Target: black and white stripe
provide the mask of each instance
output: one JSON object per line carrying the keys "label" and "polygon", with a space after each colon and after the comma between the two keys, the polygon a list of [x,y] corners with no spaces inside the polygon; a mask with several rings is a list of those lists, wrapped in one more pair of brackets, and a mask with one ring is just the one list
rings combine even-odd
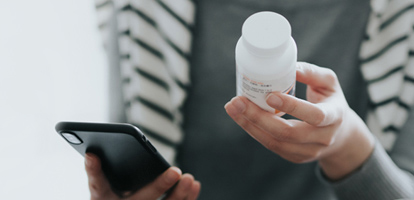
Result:
{"label": "black and white stripe", "polygon": [[[180,110],[187,95],[187,89],[190,85],[189,74],[189,58],[191,54],[191,37],[193,29],[195,10],[194,2],[190,0],[97,0],[100,29],[104,32],[107,27],[104,22],[108,13],[115,12],[118,17],[118,24],[120,59],[124,84],[124,90],[128,114],[128,121],[138,126],[152,138],[156,146],[170,162],[175,157],[174,148],[182,141],[183,134],[181,130],[182,116]],[[373,10],[367,26],[367,33],[360,50],[361,64],[361,70],[367,82],[371,105],[367,121],[369,127],[387,149],[391,149],[397,134],[407,120],[409,112],[414,102],[414,0],[371,0]]]}
{"label": "black and white stripe", "polygon": [[[137,125],[150,139],[161,153],[168,161],[172,162],[175,156],[175,148],[182,141],[183,135],[181,128],[183,116],[180,112],[187,94],[187,90],[190,85],[189,73],[190,67],[189,62],[192,38],[192,31],[194,22],[195,6],[192,0],[101,0],[95,4],[99,12],[105,6],[111,5],[117,17],[117,25],[121,73],[123,80],[123,89],[128,122]],[[104,19],[100,17],[100,28],[105,29]]]}
{"label": "black and white stripe", "polygon": [[108,27],[108,24],[110,24],[110,19],[111,17],[114,13],[114,9],[113,2],[110,0],[95,0],[95,5],[97,12],[97,14],[98,26],[101,33],[102,38],[104,42],[104,46],[106,49],[107,45],[107,41],[109,41],[110,35],[110,27]]}
{"label": "black and white stripe", "polygon": [[371,108],[368,115],[367,123],[372,132],[376,135],[387,150],[391,149],[398,133],[404,125],[408,117],[411,108],[414,103],[414,59],[412,53],[414,49],[414,0],[372,0],[373,11],[370,16],[369,22],[367,28],[367,35],[362,43],[360,52],[361,62],[361,70],[364,77],[368,84]]}

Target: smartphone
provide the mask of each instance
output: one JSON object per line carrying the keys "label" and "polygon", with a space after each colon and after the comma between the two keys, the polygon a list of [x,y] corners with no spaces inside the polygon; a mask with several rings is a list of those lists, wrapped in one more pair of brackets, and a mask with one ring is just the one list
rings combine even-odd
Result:
{"label": "smartphone", "polygon": [[156,149],[138,128],[129,124],[103,123],[69,122],[58,122],[55,128],[58,134],[64,138],[69,144],[83,156],[87,153],[92,153],[96,155],[100,158],[102,169],[114,193],[121,197],[125,197],[133,193],[154,180],[158,176],[170,167],[169,163],[158,153]]}

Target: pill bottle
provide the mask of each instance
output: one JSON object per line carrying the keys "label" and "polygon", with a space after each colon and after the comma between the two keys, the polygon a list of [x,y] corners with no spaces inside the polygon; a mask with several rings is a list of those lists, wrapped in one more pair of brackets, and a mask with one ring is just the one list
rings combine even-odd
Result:
{"label": "pill bottle", "polygon": [[297,49],[295,41],[291,36],[291,28],[289,22],[282,15],[272,12],[265,11],[254,14],[247,18],[242,27],[242,35],[237,43],[235,51],[237,90],[237,95],[246,97],[260,107],[265,110],[281,116],[285,113],[280,112],[269,106],[266,102],[266,97],[270,92],[277,91],[289,94],[294,95],[295,91],[296,73]]}

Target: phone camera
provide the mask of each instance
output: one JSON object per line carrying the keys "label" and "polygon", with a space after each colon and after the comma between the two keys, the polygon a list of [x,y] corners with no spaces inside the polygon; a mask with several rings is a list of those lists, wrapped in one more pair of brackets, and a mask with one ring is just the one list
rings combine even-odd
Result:
{"label": "phone camera", "polygon": [[62,132],[61,135],[69,142],[73,144],[81,144],[82,142],[75,134],[66,132]]}

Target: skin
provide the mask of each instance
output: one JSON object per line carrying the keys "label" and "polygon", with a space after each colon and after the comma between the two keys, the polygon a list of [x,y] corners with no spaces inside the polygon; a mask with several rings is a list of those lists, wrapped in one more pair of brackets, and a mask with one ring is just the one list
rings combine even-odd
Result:
{"label": "skin", "polygon": [[[269,105],[276,109],[294,116],[300,120],[287,120],[263,110],[244,97],[235,97],[225,105],[226,113],[250,135],[267,148],[287,160],[296,163],[302,163],[318,161],[326,176],[332,180],[342,179],[360,167],[373,151],[375,140],[364,123],[353,110],[349,108],[342,91],[335,73],[331,70],[306,63],[298,63],[297,70],[297,81],[307,84],[307,101],[288,95],[276,92],[269,94],[266,100]],[[171,167],[154,181],[131,196],[127,199],[157,199],[178,182],[178,184],[174,190],[166,199],[177,199],[190,200],[197,199],[201,187],[200,182],[196,181],[191,174],[182,174],[179,168]],[[85,158],[85,167],[88,177],[91,200],[104,199],[119,199],[111,190],[108,182],[102,172],[99,159],[95,155],[87,154]]]}
{"label": "skin", "polygon": [[[180,169],[176,167],[171,167],[162,174],[151,183],[146,186],[127,198],[125,199],[134,200],[154,200],[159,198],[178,182],[177,185],[170,195],[164,198],[167,200],[193,200],[197,199],[201,187],[200,182],[196,181],[192,175],[188,174],[183,175]],[[119,200],[120,198],[112,192],[111,188],[102,171],[99,159],[98,157],[92,154],[86,154],[85,159],[85,167],[88,178],[88,183],[91,195],[91,200]]]}
{"label": "skin", "polygon": [[298,81],[307,85],[307,101],[299,99],[293,96],[276,92],[270,93],[265,100],[271,107],[294,116],[300,120],[287,120],[261,109],[245,97],[235,97],[224,106],[229,116],[251,136],[268,149],[289,161],[296,163],[304,163],[318,161],[325,175],[332,180],[342,179],[360,167],[373,151],[375,140],[365,124],[352,109],[348,106],[335,73],[329,69],[306,63],[300,62],[297,66],[296,76]]}

